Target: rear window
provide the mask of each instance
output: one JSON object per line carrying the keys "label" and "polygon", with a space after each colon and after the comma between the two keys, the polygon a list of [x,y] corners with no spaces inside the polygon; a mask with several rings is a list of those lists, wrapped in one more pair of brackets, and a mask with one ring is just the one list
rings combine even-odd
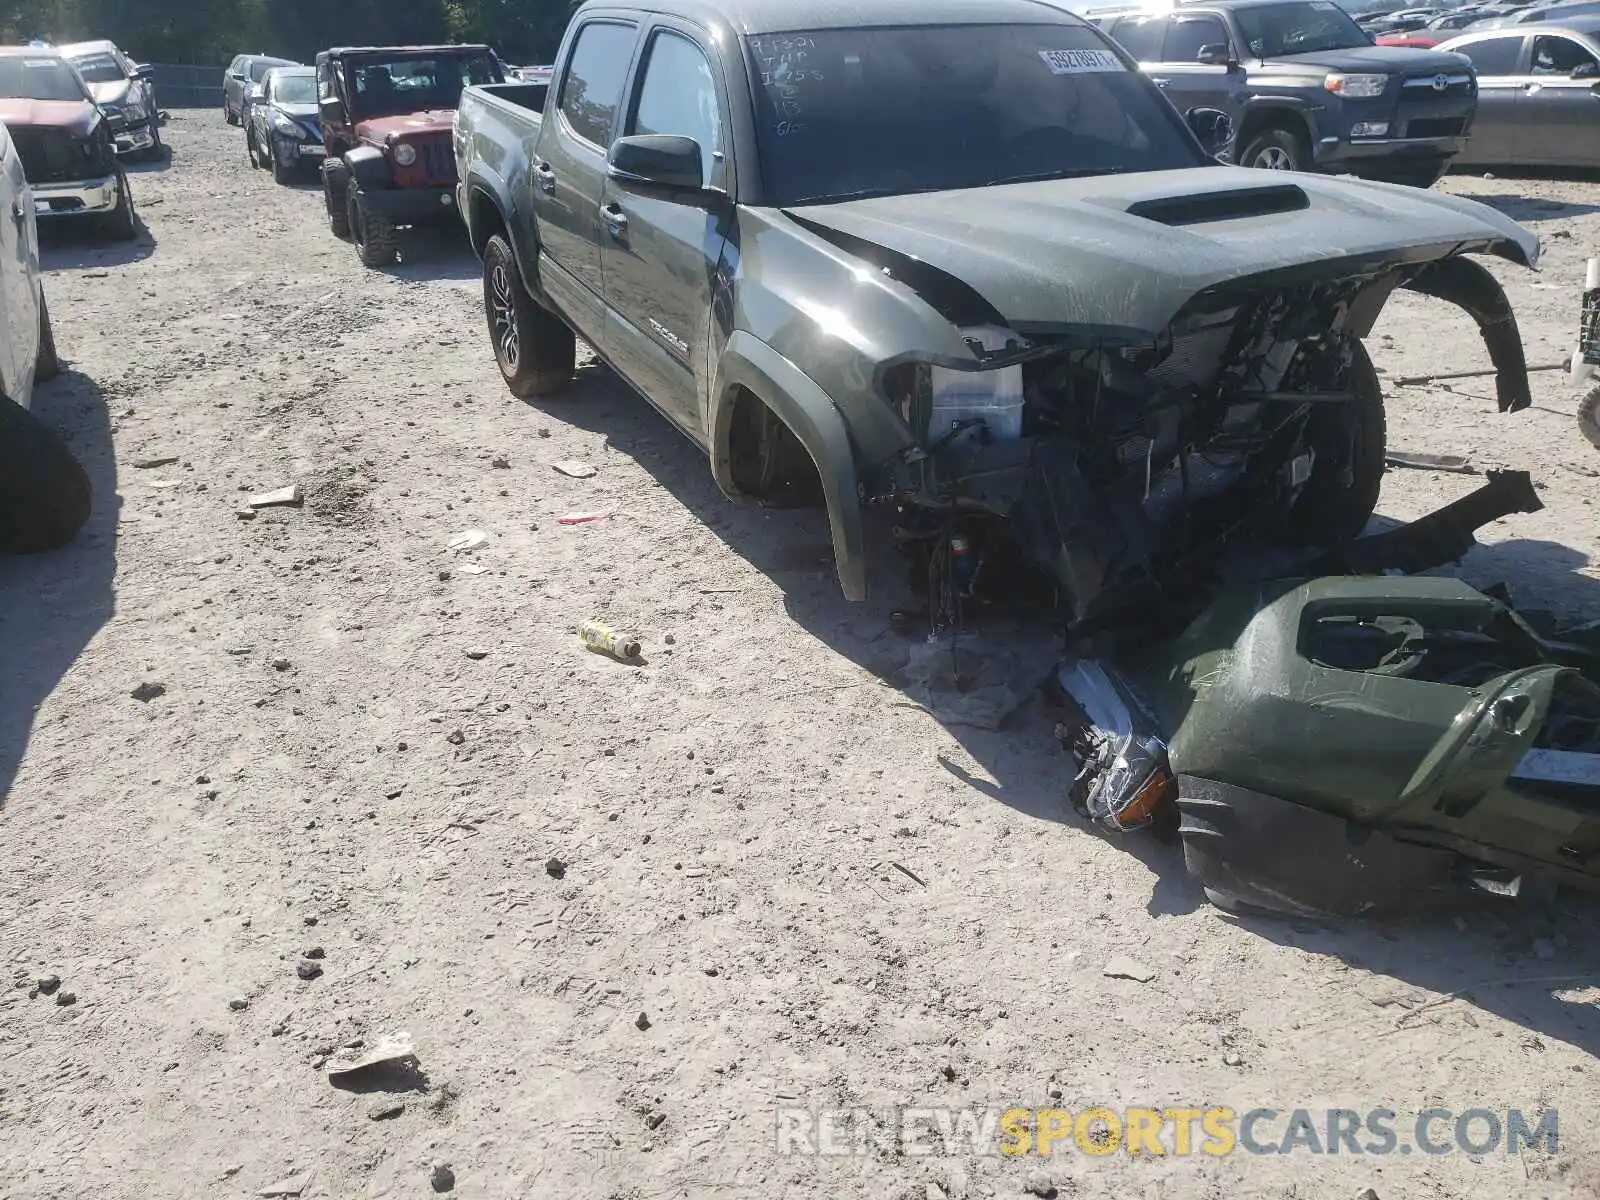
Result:
{"label": "rear window", "polygon": [[421,57],[398,56],[391,59],[369,58],[348,60],[346,70],[355,99],[356,112],[362,117],[378,117],[427,111],[456,109],[464,86],[502,82],[502,76],[492,56],[486,53]]}
{"label": "rear window", "polygon": [[632,26],[606,22],[596,22],[585,26],[579,33],[571,54],[567,73],[562,86],[559,110],[574,135],[603,149],[609,146],[625,79],[630,63],[636,30]]}
{"label": "rear window", "polygon": [[1109,31],[1112,37],[1136,60],[1142,62],[1162,62],[1163,42],[1169,21],[1165,16],[1155,17],[1126,17],[1113,22]]}
{"label": "rear window", "polygon": [[1467,57],[1477,73],[1490,76],[1515,74],[1518,70],[1524,37],[1521,33],[1516,35],[1487,39],[1457,48],[1453,51]]}

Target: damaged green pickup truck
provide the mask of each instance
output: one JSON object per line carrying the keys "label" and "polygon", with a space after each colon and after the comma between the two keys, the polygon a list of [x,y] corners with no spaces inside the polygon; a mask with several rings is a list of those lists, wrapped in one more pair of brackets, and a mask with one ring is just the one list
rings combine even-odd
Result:
{"label": "damaged green pickup truck", "polygon": [[1202,609],[1230,558],[1272,548],[1321,553],[1358,537],[1374,511],[1385,454],[1384,398],[1362,342],[1396,288],[1433,295],[1466,310],[1482,330],[1505,411],[1530,404],[1521,340],[1505,294],[1473,253],[1533,266],[1538,242],[1506,216],[1468,200],[1390,185],[1226,167],[1211,157],[1231,136],[1226,117],[1208,109],[1180,114],[1117,45],[1082,20],[1035,0],[866,0],[846,8],[813,0],[668,0],[639,4],[590,2],[571,21],[549,83],[466,87],[454,125],[461,209],[484,265],[485,314],[494,354],[509,387],[522,398],[559,392],[573,377],[576,334],[708,454],[715,479],[730,496],[778,497],[818,490],[827,505],[840,583],[852,600],[866,595],[864,508],[892,507],[900,540],[923,556],[934,627],[958,624],[990,554],[1019,556],[1051,581],[1071,645],[1110,651],[1180,629]]}

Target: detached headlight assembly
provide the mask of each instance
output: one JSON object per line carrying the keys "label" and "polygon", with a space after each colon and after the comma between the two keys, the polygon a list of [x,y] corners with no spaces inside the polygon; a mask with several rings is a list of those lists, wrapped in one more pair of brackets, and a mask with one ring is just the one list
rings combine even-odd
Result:
{"label": "detached headlight assembly", "polygon": [[411,144],[402,142],[397,144],[394,148],[394,162],[401,167],[409,167],[417,161],[417,151]]}
{"label": "detached headlight assembly", "polygon": [[1330,73],[1325,77],[1324,86],[1326,91],[1348,98],[1372,98],[1381,95],[1386,88],[1390,77],[1385,74],[1349,74]]}

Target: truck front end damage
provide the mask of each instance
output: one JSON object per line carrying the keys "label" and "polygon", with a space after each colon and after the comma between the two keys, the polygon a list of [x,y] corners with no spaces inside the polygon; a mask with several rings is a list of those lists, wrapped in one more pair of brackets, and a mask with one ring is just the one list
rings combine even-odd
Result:
{"label": "truck front end damage", "polygon": [[[1497,372],[1501,409],[1511,411],[1529,405],[1525,362],[1511,309],[1493,276],[1469,259],[1445,258],[1421,263],[1367,264],[1330,278],[1325,267],[1238,281],[1197,295],[1154,338],[1137,342],[1075,333],[1026,336],[995,314],[966,313],[970,363],[902,362],[885,371],[882,387],[920,443],[902,457],[887,487],[916,531],[911,540],[947,557],[949,538],[981,559],[988,538],[1001,532],[1053,581],[1061,614],[1076,635],[1149,626],[1216,578],[1218,564],[1240,547],[1336,545],[1360,534],[1376,501],[1384,449],[1382,395],[1362,342],[1392,291],[1406,287],[1454,302],[1477,321]],[[976,568],[956,580],[941,580],[931,603],[944,624],[958,620],[962,592],[975,586]]]}

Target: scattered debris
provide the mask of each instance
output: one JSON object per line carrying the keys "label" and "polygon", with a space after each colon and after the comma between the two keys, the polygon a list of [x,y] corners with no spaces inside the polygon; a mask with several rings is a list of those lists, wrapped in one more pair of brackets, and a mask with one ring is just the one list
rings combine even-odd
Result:
{"label": "scattered debris", "polygon": [[646,1012],[641,1011],[635,1020],[634,1024],[640,1031],[645,1031],[651,1028],[652,1024]]}
{"label": "scattered debris", "polygon": [[321,960],[325,958],[325,949],[320,946],[314,946],[307,949],[303,952],[303,957],[312,960]]}
{"label": "scattered debris", "polygon": [[898,862],[891,861],[890,866],[897,870],[917,884],[924,887],[927,886],[926,882],[908,868]]}
{"label": "scattered debris", "polygon": [[1041,1170],[1035,1170],[1026,1177],[1022,1188],[1025,1192],[1045,1200],[1051,1200],[1059,1194],[1049,1175]]}
{"label": "scattered debris", "polygon": [[480,661],[486,658],[489,652],[483,649],[474,648],[465,651],[466,656],[469,660]]}
{"label": "scattered debris", "polygon": [[287,671],[292,667],[291,661],[284,657],[276,657],[271,660],[270,664],[274,670],[281,672]]}
{"label": "scattered debris", "polygon": [[235,509],[235,515],[239,520],[246,521],[252,521],[256,519],[257,514],[253,509],[247,508]]}
{"label": "scattered debris", "polygon": [[57,974],[46,974],[37,979],[37,988],[40,993],[48,996],[53,994],[60,988],[61,980]]}
{"label": "scattered debris", "polygon": [[1380,1200],[1379,1194],[1373,1188],[1368,1187],[1357,1195],[1356,1200]]}
{"label": "scattered debris", "polygon": [[142,702],[148,702],[165,694],[167,690],[165,685],[159,682],[148,681],[140,684],[132,690],[131,695],[135,700]]}
{"label": "scattered debris", "polygon": [[262,1188],[256,1193],[260,1197],[266,1198],[283,1197],[298,1197],[306,1190],[311,1180],[311,1172],[303,1172]]}
{"label": "scattered debris", "polygon": [[399,1031],[392,1034],[380,1036],[361,1053],[342,1053],[330,1059],[325,1065],[327,1078],[332,1082],[384,1064],[417,1061],[411,1037],[408,1032]]}
{"label": "scattered debris", "polygon": [[78,999],[74,992],[64,990],[58,992],[55,997],[55,1003],[59,1006],[65,1007],[74,1005]]}
{"label": "scattered debris", "polygon": [[[463,574],[473,576],[481,575],[488,572],[488,568],[473,562],[464,562],[459,564],[457,569]],[[441,572],[441,577],[447,577],[448,572]]]}
{"label": "scattered debris", "polygon": [[303,493],[300,485],[294,484],[250,497],[247,502],[251,509],[285,506],[299,506],[303,500]]}
{"label": "scattered debris", "polygon": [[566,526],[580,525],[608,519],[615,515],[614,510],[603,510],[591,512],[566,514],[558,517],[558,524]]}
{"label": "scattered debris", "polygon": [[649,1130],[654,1130],[660,1127],[666,1121],[666,1114],[659,1110],[654,1110],[647,1114],[644,1121],[645,1126]]}
{"label": "scattered debris", "polygon": [[567,869],[567,864],[557,857],[551,857],[545,864],[546,873],[551,877],[557,879],[563,879]]}
{"label": "scattered debris", "polygon": [[236,1164],[227,1165],[223,1170],[221,1178],[226,1179],[231,1178],[243,1170],[243,1164]]}
{"label": "scattered debris", "polygon": [[637,659],[641,651],[640,643],[636,640],[621,635],[599,620],[590,619],[584,622],[580,628],[580,635],[585,648],[623,660]]}
{"label": "scattered debris", "polygon": [[1095,661],[1080,659],[1060,666],[1052,696],[1062,718],[1055,731],[1072,756],[1078,770],[1069,789],[1069,799],[1080,814],[1105,829],[1119,833],[1148,825],[1174,802],[1177,788],[1167,758],[1167,748],[1126,682],[1117,673]]}
{"label": "scattered debris", "polygon": [[1463,474],[1477,474],[1477,468],[1464,456],[1390,450],[1386,452],[1385,461],[1388,465],[1397,467],[1440,471]]}
{"label": "scattered debris", "polygon": [[924,1192],[924,1200],[947,1200],[947,1195],[943,1189],[935,1182],[930,1182],[926,1184]]}
{"label": "scattered debris", "polygon": [[229,999],[228,1006],[233,1011],[244,1011],[249,1008],[250,1002],[247,997],[240,996]]}
{"label": "scattered debris", "polygon": [[323,969],[318,963],[308,960],[302,960],[297,965],[296,971],[299,978],[305,981],[313,981],[322,975]]}
{"label": "scattered debris", "polygon": [[494,469],[509,469],[511,464],[508,456],[502,455],[498,455],[491,459],[491,467]]}
{"label": "scattered debris", "polygon": [[487,544],[490,539],[487,533],[479,529],[468,529],[451,537],[447,543],[447,548],[457,555],[478,549]]}
{"label": "scattered debris", "polygon": [[564,460],[551,464],[557,472],[570,477],[580,479],[594,477],[597,473],[596,468],[589,464],[576,460]]}
{"label": "scattered debris", "polygon": [[1222,1059],[1225,1066],[1236,1068],[1243,1066],[1243,1058],[1237,1051],[1229,1050],[1223,1054]]}
{"label": "scattered debris", "polygon": [[1126,978],[1142,983],[1148,983],[1156,977],[1157,972],[1149,966],[1127,956],[1116,956],[1104,966],[1102,973],[1107,978]]}
{"label": "scattered debris", "polygon": [[441,1162],[435,1162],[432,1166],[430,1181],[433,1190],[438,1193],[445,1193],[450,1191],[455,1187],[456,1178],[452,1169],[449,1164]]}
{"label": "scattered debris", "polygon": [[149,470],[177,464],[180,460],[178,456],[159,456],[134,461],[131,465],[135,470]]}
{"label": "scattered debris", "polygon": [[1037,663],[1049,661],[1048,657],[1024,659],[1018,652],[980,637],[972,636],[933,638],[912,645],[904,671],[907,696],[943,722],[994,730],[1023,703],[1039,683]]}
{"label": "scattered debris", "polygon": [[389,1098],[379,1100],[370,1107],[367,1114],[369,1120],[380,1121],[396,1118],[403,1114],[406,1106],[403,1100]]}
{"label": "scattered debris", "polygon": [[446,741],[453,745],[463,745],[466,739],[464,732],[459,729],[454,729],[446,736]]}

